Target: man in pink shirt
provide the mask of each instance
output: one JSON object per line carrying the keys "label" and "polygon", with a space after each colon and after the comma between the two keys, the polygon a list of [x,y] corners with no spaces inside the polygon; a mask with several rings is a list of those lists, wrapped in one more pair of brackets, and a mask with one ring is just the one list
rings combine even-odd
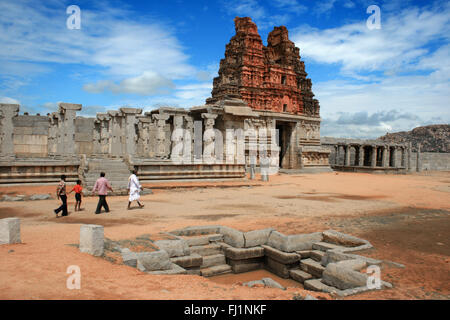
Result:
{"label": "man in pink shirt", "polygon": [[106,197],[109,189],[112,193],[114,191],[113,190],[109,182],[105,177],[105,173],[101,171],[100,176],[100,177],[96,182],[92,191],[93,193],[97,192],[99,197],[98,206],[97,204],[96,214],[100,214],[101,212],[101,208],[104,207],[106,212],[109,212],[109,208],[107,203],[106,201]]}

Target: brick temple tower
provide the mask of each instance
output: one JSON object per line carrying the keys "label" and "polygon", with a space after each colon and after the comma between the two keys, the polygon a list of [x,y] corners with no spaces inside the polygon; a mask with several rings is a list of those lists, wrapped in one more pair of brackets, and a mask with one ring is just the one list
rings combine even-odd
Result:
{"label": "brick temple tower", "polygon": [[226,46],[225,57],[220,63],[219,76],[215,78],[213,84],[212,97],[206,100],[206,104],[213,104],[224,98],[241,98],[253,109],[319,117],[320,108],[318,100],[313,99],[314,95],[311,89],[311,80],[307,78],[304,62],[300,60],[299,50],[293,42],[289,40],[288,31],[285,26],[275,27],[268,37],[268,45],[264,47],[255,23],[248,17],[241,18],[237,17],[234,19],[236,34]]}

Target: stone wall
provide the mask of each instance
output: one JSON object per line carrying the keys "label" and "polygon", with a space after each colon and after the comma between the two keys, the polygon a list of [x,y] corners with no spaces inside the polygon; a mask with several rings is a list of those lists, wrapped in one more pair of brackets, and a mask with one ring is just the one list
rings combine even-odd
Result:
{"label": "stone wall", "polygon": [[20,157],[47,157],[48,153],[48,141],[49,121],[47,116],[39,116],[21,115],[13,118],[13,135],[14,153]]}
{"label": "stone wall", "polygon": [[[421,171],[450,171],[450,153],[425,152],[420,152]],[[411,171],[417,171],[417,152],[412,152]]]}

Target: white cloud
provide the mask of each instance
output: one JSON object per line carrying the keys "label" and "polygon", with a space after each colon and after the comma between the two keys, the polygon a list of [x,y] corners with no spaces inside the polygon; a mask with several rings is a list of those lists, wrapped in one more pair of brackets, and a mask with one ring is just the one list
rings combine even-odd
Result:
{"label": "white cloud", "polygon": [[19,104],[21,103],[17,100],[9,97],[1,96],[0,97],[0,103],[9,104]]}
{"label": "white cloud", "polygon": [[[68,16],[65,11],[66,3],[62,0],[54,0],[50,4],[26,0],[0,2],[0,40],[3,48],[0,52],[0,72],[18,77],[23,76],[26,70],[35,73],[50,71],[48,63],[81,65],[101,68],[100,81],[115,82],[121,82],[117,87],[111,85],[104,88],[114,87],[117,91],[134,92],[141,94],[156,92],[153,88],[143,88],[145,84],[158,86],[157,82],[161,83],[163,78],[171,80],[189,77],[196,69],[188,63],[188,57],[170,27],[162,22],[148,19],[143,22],[135,19],[131,11],[98,3],[101,10],[95,11],[81,9],[81,30],[70,30],[66,28],[66,20]],[[100,88],[103,82],[92,84],[86,84],[88,88]]]}

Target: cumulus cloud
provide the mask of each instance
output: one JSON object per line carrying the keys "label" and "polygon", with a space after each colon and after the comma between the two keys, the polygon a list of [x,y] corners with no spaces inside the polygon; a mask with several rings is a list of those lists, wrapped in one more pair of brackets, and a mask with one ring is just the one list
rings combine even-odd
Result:
{"label": "cumulus cloud", "polygon": [[85,86],[93,92],[99,92],[103,85],[105,90],[112,90],[142,94],[154,94],[161,87],[171,87],[168,81],[189,77],[196,69],[187,62],[189,58],[170,27],[160,21],[131,19],[133,12],[114,6],[109,6],[102,2],[97,3],[99,10],[82,9],[81,30],[70,30],[66,28],[66,2],[62,0],[43,3],[29,0],[0,1],[0,40],[3,48],[0,52],[0,73],[22,77],[27,69],[32,73],[48,72],[53,64],[78,64],[88,67],[101,68],[97,75],[97,82]]}
{"label": "cumulus cloud", "polygon": [[9,104],[19,104],[21,103],[17,100],[9,97],[1,96],[0,97],[0,103]]}

